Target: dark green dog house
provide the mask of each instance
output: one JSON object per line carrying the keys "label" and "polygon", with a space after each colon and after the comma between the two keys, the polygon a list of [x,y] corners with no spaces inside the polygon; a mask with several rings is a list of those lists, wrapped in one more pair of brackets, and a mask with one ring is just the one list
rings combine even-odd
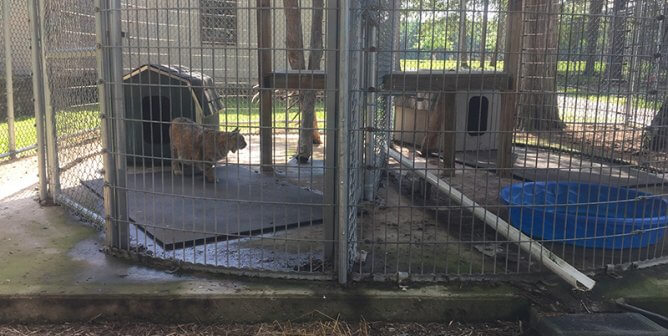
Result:
{"label": "dark green dog house", "polygon": [[147,64],[137,68],[124,77],[124,91],[126,122],[126,151],[129,162],[139,164],[160,162],[171,157],[169,130],[171,120],[177,117],[186,117],[200,124],[214,128],[219,126],[219,111],[223,109],[222,97],[216,92],[213,80],[207,76],[184,67]]}

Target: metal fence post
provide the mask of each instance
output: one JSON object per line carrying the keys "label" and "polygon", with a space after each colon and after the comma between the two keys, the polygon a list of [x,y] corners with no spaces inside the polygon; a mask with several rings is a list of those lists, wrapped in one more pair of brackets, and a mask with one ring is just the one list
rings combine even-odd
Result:
{"label": "metal fence post", "polygon": [[326,43],[326,72],[325,96],[326,122],[326,144],[325,162],[330,168],[325,170],[325,185],[324,202],[329,205],[324,214],[323,221],[325,229],[324,238],[326,242],[324,248],[325,259],[332,261],[336,260],[335,252],[336,250],[336,217],[337,219],[336,198],[337,182],[336,169],[331,168],[336,168],[337,156],[336,136],[337,112],[337,77],[338,59],[337,55],[338,43],[338,31],[337,27],[338,13],[337,11],[338,1],[334,0],[328,0],[326,3],[327,17]]}
{"label": "metal fence post", "polygon": [[10,32],[10,5],[8,1],[3,1],[2,7],[3,13],[4,48],[5,54],[6,93],[7,97],[7,114],[8,130],[9,150],[10,158],[12,159],[16,158],[16,142],[14,106],[13,72],[12,52],[12,48]]}
{"label": "metal fence post", "polygon": [[101,120],[101,142],[104,150],[103,155],[104,184],[103,191],[105,218],[105,237],[107,246],[114,246],[114,229],[117,225],[115,221],[116,216],[114,196],[112,188],[116,185],[115,178],[115,166],[113,154],[113,141],[111,127],[112,123],[109,117],[110,108],[108,98],[110,96],[107,91],[109,81],[109,60],[107,51],[104,46],[108,45],[107,25],[102,6],[104,2],[101,0],[96,0],[95,8],[96,28],[96,59],[98,78],[97,82],[98,88],[99,111]]}
{"label": "metal fence post", "polygon": [[128,249],[129,245],[129,219],[127,206],[126,187],[126,172],[127,158],[125,155],[126,148],[125,125],[125,112],[123,88],[122,40],[121,27],[121,0],[113,0],[109,12],[109,19],[108,23],[110,40],[110,54],[111,66],[110,70],[111,80],[111,100],[113,112],[115,149],[116,187],[114,191],[116,204],[116,216],[117,224],[114,230],[114,246],[123,249]]}
{"label": "metal fence post", "polygon": [[[55,111],[52,105],[52,97],[47,63],[48,55],[47,46],[43,44],[41,49],[42,55],[42,65],[43,91],[45,112],[46,144],[46,154],[48,167],[49,189],[50,196],[55,203],[60,190],[59,167],[57,144],[57,136]],[[40,30],[40,34],[43,43],[47,32],[45,16],[47,11],[45,1],[39,1]]]}
{"label": "metal fence post", "polygon": [[273,171],[273,138],[272,120],[273,106],[272,98],[273,90],[265,85],[266,76],[272,72],[272,40],[271,36],[272,30],[272,23],[271,2],[268,0],[257,0],[257,25],[258,61],[258,78],[260,94],[260,142],[261,170],[269,172]]}
{"label": "metal fence post", "polygon": [[373,200],[375,196],[376,177],[378,173],[376,155],[376,137],[374,132],[376,132],[376,125],[375,121],[377,105],[375,90],[377,85],[377,58],[378,40],[377,27],[375,23],[366,22],[364,26],[367,33],[365,37],[365,47],[366,65],[364,73],[366,78],[366,85],[365,90],[369,90],[366,94],[366,119],[365,123],[366,133],[366,143],[365,164],[367,167],[364,172],[364,198],[367,200]]}
{"label": "metal fence post", "polygon": [[349,188],[348,153],[349,149],[348,144],[348,121],[349,103],[348,99],[349,69],[349,15],[350,5],[349,1],[341,1],[338,8],[339,16],[338,20],[339,28],[346,27],[345,29],[338,29],[339,56],[338,63],[338,82],[337,137],[337,214],[337,222],[338,226],[337,235],[339,246],[337,266],[338,278],[339,283],[344,284],[348,282],[348,223],[349,219],[348,212]]}
{"label": "metal fence post", "polygon": [[44,201],[48,198],[47,187],[47,178],[45,156],[45,145],[44,120],[45,111],[44,108],[44,82],[42,76],[42,60],[40,26],[40,22],[36,0],[30,0],[28,3],[31,32],[31,62],[33,81],[33,96],[36,126],[37,153],[39,186],[39,197],[40,201]]}

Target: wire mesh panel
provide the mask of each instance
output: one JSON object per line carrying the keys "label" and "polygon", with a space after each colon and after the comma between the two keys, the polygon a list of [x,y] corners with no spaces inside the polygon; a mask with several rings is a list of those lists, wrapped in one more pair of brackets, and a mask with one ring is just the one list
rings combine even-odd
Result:
{"label": "wire mesh panel", "polygon": [[[3,12],[0,19],[3,30],[2,39],[3,52],[0,56],[2,63],[3,78],[2,85],[2,102],[0,106],[0,160],[18,156],[34,154],[36,139],[32,87],[30,41],[30,36],[28,8],[25,1],[8,0],[3,3],[2,8]],[[7,101],[7,94],[12,95],[12,102]],[[11,76],[7,76],[7,69],[11,70]]]}
{"label": "wire mesh panel", "polygon": [[[259,274],[331,279],[333,266],[333,181],[335,162],[326,155],[333,130],[330,111],[325,102],[334,92],[323,69],[331,52],[324,47],[330,32],[329,18],[335,9],[323,1],[207,0],[175,1],[124,0],[113,2],[101,11],[101,18],[108,21],[109,37],[102,40],[102,56],[109,71],[105,80],[107,119],[110,128],[108,146],[112,155],[114,175],[107,175],[113,209],[111,223],[112,244],[116,251],[125,251],[224,272],[255,272]],[[100,178],[83,182],[93,190],[105,190],[105,180]]]}
{"label": "wire mesh panel", "polygon": [[[351,164],[351,177],[370,169],[382,176],[380,183],[365,180],[379,189],[372,202],[350,204],[355,214],[358,256],[354,270],[358,278],[393,279],[435,279],[539,272],[548,269],[571,279],[572,283],[589,282],[579,270],[604,269],[610,265],[625,265],[664,258],[666,222],[663,131],[665,94],[666,31],[663,1],[454,0],[450,1],[371,1],[358,11],[371,11],[388,22],[377,36],[377,43],[368,44],[374,26],[366,26],[358,41],[351,41],[351,49],[369,60],[387,50],[397,65],[387,66],[368,61],[359,66],[366,75],[378,74],[378,86],[350,85],[350,96],[370,102],[376,97],[391,97],[392,119],[382,115],[382,103],[367,115],[365,126],[352,124],[361,111],[351,108],[351,130],[374,147],[384,143],[385,165]],[[368,140],[384,131],[390,134],[391,142]],[[390,119],[387,128],[380,125]]]}
{"label": "wire mesh panel", "polygon": [[50,187],[57,201],[71,207],[77,212],[100,224],[103,217],[103,206],[98,193],[85,185],[84,181],[101,177],[103,172],[102,161],[102,149],[100,137],[100,115],[98,101],[96,55],[95,18],[95,8],[93,2],[71,0],[67,1],[48,1],[40,2],[40,20],[46,92],[47,125],[52,131],[47,130],[49,152],[57,152],[49,158],[49,174],[52,178]]}
{"label": "wire mesh panel", "polygon": [[[543,178],[563,182],[584,182],[624,188],[610,189],[601,197],[612,204],[613,210],[625,208],[615,216],[629,219],[625,226],[610,218],[604,218],[605,210],[590,204],[598,213],[591,213],[576,230],[590,231],[600,240],[588,240],[580,235],[560,234],[547,235],[555,238],[565,235],[569,243],[548,240],[549,246],[574,265],[583,269],[599,269],[612,264],[628,264],[663,257],[665,222],[661,221],[650,223],[652,218],[665,215],[661,200],[664,194],[665,178],[661,154],[665,149],[656,145],[659,141],[657,119],[660,115],[665,98],[665,72],[656,60],[666,57],[659,52],[662,43],[660,14],[664,3],[656,1],[593,1],[585,6],[573,5],[561,8],[557,4],[529,3],[525,11],[543,14],[529,14],[524,23],[522,82],[518,119],[520,128],[514,141],[524,147],[515,154],[525,158],[537,156],[532,151],[549,153]],[[625,198],[627,190],[649,192],[647,197],[655,202],[642,203],[645,208],[637,209],[641,202]],[[568,175],[551,172],[555,168],[567,171]],[[572,206],[572,210],[585,211],[582,207]]]}
{"label": "wire mesh panel", "polygon": [[[47,149],[51,187],[59,201],[101,222],[105,215],[107,239],[113,253],[148,257],[206,269],[290,277],[332,278],[336,269],[357,279],[439,280],[454,277],[486,277],[554,271],[575,286],[590,289],[594,282],[581,272],[664,261],[668,205],[665,194],[668,58],[667,6],[664,1],[606,0],[568,1],[542,0],[363,0],[340,4],[336,1],[204,0],[123,0],[90,2],[70,0],[42,2],[40,21],[44,52]],[[17,39],[12,55],[24,40]]]}
{"label": "wire mesh panel", "polygon": [[385,76],[395,70],[399,70],[399,55],[391,51],[399,45],[399,2],[390,0],[378,1],[362,1],[362,22],[364,29],[363,35],[364,47],[363,45],[366,68],[363,87],[366,92],[364,106],[365,106],[364,121],[366,131],[365,148],[365,165],[374,169],[366,169],[364,180],[366,200],[373,200],[381,177],[381,170],[377,167],[383,167],[387,160],[386,148],[389,141],[391,117],[392,95],[377,95],[375,92]]}

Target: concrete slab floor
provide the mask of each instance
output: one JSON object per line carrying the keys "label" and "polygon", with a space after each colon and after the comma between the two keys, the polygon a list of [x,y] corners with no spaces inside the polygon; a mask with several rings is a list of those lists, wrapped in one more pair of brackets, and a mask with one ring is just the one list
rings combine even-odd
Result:
{"label": "concrete slab floor", "polygon": [[628,304],[668,317],[668,265],[661,265],[644,269],[630,270],[619,274],[613,278],[608,276],[602,277],[597,283],[597,285],[591,293],[593,298],[600,301],[607,301],[612,302],[622,299]]}
{"label": "concrete slab floor", "polygon": [[396,285],[357,285],[344,289],[334,283],[242,278],[192,274],[174,274],[128,263],[105,255],[101,250],[103,243],[101,233],[82,224],[63,207],[53,206],[48,207],[40,206],[33,196],[0,201],[0,321],[47,321],[84,320],[102,318],[183,321],[228,321],[245,322],[310,319],[327,316],[339,316],[343,319],[355,319],[407,321],[488,320],[512,320],[527,315],[528,303],[508,287],[500,285],[489,286],[435,285],[416,287],[403,290]]}

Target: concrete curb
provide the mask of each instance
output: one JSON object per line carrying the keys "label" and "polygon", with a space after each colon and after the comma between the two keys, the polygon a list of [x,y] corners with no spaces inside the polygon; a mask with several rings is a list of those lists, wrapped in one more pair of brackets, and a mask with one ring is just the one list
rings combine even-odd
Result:
{"label": "concrete curb", "polygon": [[625,302],[632,305],[645,310],[668,317],[668,297],[662,297],[658,296],[656,297],[628,297],[624,298]]}
{"label": "concrete curb", "polygon": [[438,296],[370,295],[351,294],[329,296],[325,295],[200,295],[186,296],[164,295],[32,295],[0,296],[0,322],[53,322],[107,320],[135,320],[178,323],[197,322],[229,322],[250,323],[255,322],[324,320],[337,317],[342,320],[394,321],[398,322],[465,321],[515,320],[528,317],[529,301],[514,295]]}

